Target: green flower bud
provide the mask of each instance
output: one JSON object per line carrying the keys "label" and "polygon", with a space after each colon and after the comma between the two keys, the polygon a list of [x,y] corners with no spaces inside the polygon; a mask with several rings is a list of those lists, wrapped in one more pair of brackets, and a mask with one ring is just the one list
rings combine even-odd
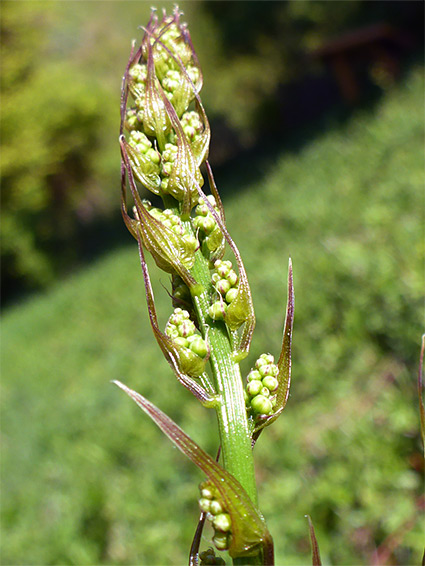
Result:
{"label": "green flower bud", "polygon": [[269,364],[265,363],[266,364],[261,365],[258,370],[262,376],[263,377],[270,376],[274,377],[278,375],[278,369],[277,365],[273,364]]}
{"label": "green flower bud", "polygon": [[217,282],[221,280],[221,278],[219,274],[215,272],[211,275],[211,279],[214,286]]}
{"label": "green flower bud", "polygon": [[187,339],[181,336],[176,336],[178,337],[173,337],[173,341],[180,346],[187,348],[189,347],[189,343],[188,343]]}
{"label": "green flower bud", "polygon": [[201,511],[207,513],[209,512],[211,503],[212,503],[210,499],[205,498],[201,498],[198,503]]}
{"label": "green flower bud", "polygon": [[262,381],[264,387],[265,387],[271,392],[273,392],[277,390],[279,383],[277,379],[275,377],[271,376],[266,376]]}
{"label": "green flower bud", "polygon": [[169,69],[166,73],[165,77],[162,81],[162,87],[167,91],[172,93],[179,88],[182,79],[180,71]]}
{"label": "green flower bud", "polygon": [[211,499],[212,500],[215,496],[215,492],[216,492],[215,488],[212,483],[208,482],[204,482],[200,484],[200,488],[201,494],[203,498]]}
{"label": "green flower bud", "polygon": [[199,204],[195,209],[195,214],[198,216],[206,216],[209,214],[209,210],[206,204]]}
{"label": "green flower bud", "polygon": [[137,111],[135,109],[131,109],[126,112],[125,122],[124,124],[126,129],[131,132],[133,130],[137,130],[140,126],[141,125],[139,120],[138,117]]}
{"label": "green flower bud", "polygon": [[130,68],[129,73],[129,78],[133,81],[142,83],[146,81],[147,77],[147,70],[146,65],[136,64],[135,64]]}
{"label": "green flower bud", "polygon": [[[212,205],[210,206],[216,207],[217,205],[215,197],[212,195],[206,195],[206,196],[207,201]],[[201,196],[198,201],[199,206],[200,205],[204,205],[205,203],[204,199]],[[231,262],[227,262],[229,261],[223,263],[230,263],[230,268],[231,266]]]}
{"label": "green flower bud", "polygon": [[250,397],[254,397],[258,395],[262,389],[263,387],[261,381],[257,380],[253,380],[248,383],[246,390],[248,394]]}
{"label": "green flower bud", "polygon": [[175,326],[169,325],[171,326],[166,327],[166,332],[167,336],[168,336],[174,340],[175,339],[180,337],[179,334],[178,330]]}
{"label": "green flower bud", "polygon": [[190,143],[194,141],[196,137],[202,134],[204,128],[203,124],[199,115],[196,111],[190,111],[183,114],[181,118],[181,123],[186,136]]}
{"label": "green flower bud", "polygon": [[144,98],[146,82],[147,78],[147,66],[144,64],[139,64],[137,63],[132,66],[129,71],[128,76],[128,81],[129,89],[131,93],[135,99],[140,98]]}
{"label": "green flower bud", "polygon": [[188,311],[185,310],[180,308],[175,308],[173,313],[172,314],[169,318],[169,323],[174,325],[177,326],[181,324],[186,320],[189,320],[190,316],[188,312]]}
{"label": "green flower bud", "polygon": [[218,292],[222,295],[226,295],[230,289],[232,287],[227,279],[221,279],[216,283],[215,287]]}
{"label": "green flower bud", "polygon": [[198,336],[192,341],[191,341],[189,346],[192,351],[196,354],[202,358],[205,358],[208,352],[207,346],[205,342],[202,337]]}
{"label": "green flower bud", "polygon": [[150,161],[156,165],[159,165],[161,159],[160,156],[159,152],[158,152],[152,148],[149,148],[146,153],[146,157],[151,160]]}
{"label": "green flower bud", "polygon": [[227,550],[229,547],[229,541],[228,536],[225,532],[219,532],[214,535],[214,536],[212,540],[218,550]]}
{"label": "green flower bud", "polygon": [[[155,194],[159,194],[161,180],[159,174],[159,167],[157,159],[152,160],[152,152],[147,153],[149,146],[143,145],[137,143],[132,145],[122,138],[122,145],[126,152],[135,177],[144,187]],[[156,153],[155,150],[151,150]]]}
{"label": "green flower bud", "polygon": [[217,302],[213,303],[209,309],[209,316],[214,320],[224,320],[226,313],[227,309],[227,305],[222,301],[215,301]]}
{"label": "green flower bud", "polygon": [[269,399],[262,395],[258,395],[251,400],[251,407],[255,413],[268,415],[272,413],[273,410],[272,403]]}
{"label": "green flower bud", "polygon": [[214,229],[216,225],[214,218],[209,214],[207,216],[203,217],[199,217],[198,225],[201,230],[207,235],[211,233]]}
{"label": "green flower bud", "polygon": [[248,284],[243,282],[240,282],[237,289],[237,292],[234,297],[232,296],[232,300],[229,304],[226,314],[226,323],[230,330],[236,330],[249,319],[252,311],[252,305],[250,292]]}
{"label": "green flower bud", "polygon": [[260,394],[267,398],[271,397],[270,396],[270,392],[268,388],[264,386],[261,389]]}
{"label": "green flower bud", "polygon": [[260,380],[261,382],[262,377],[258,370],[250,370],[252,371],[248,374],[247,379],[249,381],[256,380]]}
{"label": "green flower bud", "polygon": [[207,247],[207,250],[211,252],[215,252],[219,247],[224,246],[224,237],[219,226],[215,224],[214,228],[210,234],[205,238],[205,243]]}
{"label": "green flower bud", "polygon": [[180,365],[180,368],[183,373],[192,377],[199,377],[205,370],[205,359],[201,357],[190,349],[185,347],[178,347],[178,353]]}
{"label": "green flower bud", "polygon": [[218,274],[219,274],[221,278],[226,278],[230,270],[231,266],[229,267],[227,262],[219,260],[215,260],[214,266]]}
{"label": "green flower bud", "polygon": [[210,503],[209,512],[213,515],[218,515],[221,513],[223,513],[223,508],[221,504],[218,500],[214,499],[216,500],[211,501]]}
{"label": "green flower bud", "polygon": [[218,530],[218,531],[227,532],[231,530],[231,522],[230,515],[226,513],[221,513],[217,515],[216,515],[213,520],[213,524],[214,528]]}
{"label": "green flower bud", "polygon": [[225,298],[226,302],[230,304],[236,297],[238,292],[237,288],[233,287],[229,289],[229,290],[226,294]]}
{"label": "green flower bud", "polygon": [[178,327],[179,335],[186,338],[189,336],[192,336],[195,332],[196,328],[193,322],[187,319],[186,318]]}
{"label": "green flower bud", "polygon": [[262,365],[268,364],[272,364],[274,363],[274,359],[273,355],[264,353],[260,355],[255,364],[257,368]]}
{"label": "green flower bud", "polygon": [[226,278],[229,282],[232,287],[236,286],[236,285],[238,281],[238,277],[235,271],[231,269],[226,276]]}

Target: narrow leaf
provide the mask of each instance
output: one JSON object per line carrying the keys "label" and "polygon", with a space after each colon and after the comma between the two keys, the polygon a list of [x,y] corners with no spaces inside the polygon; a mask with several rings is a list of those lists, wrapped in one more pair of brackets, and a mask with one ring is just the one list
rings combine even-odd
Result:
{"label": "narrow leaf", "polygon": [[279,372],[277,377],[279,384],[277,394],[275,410],[273,414],[262,419],[253,434],[253,443],[257,440],[259,435],[263,429],[273,423],[283,411],[288,400],[291,380],[291,360],[292,336],[294,313],[294,297],[293,280],[292,261],[290,257],[288,271],[288,292],[285,327],[283,334],[283,339],[281,353],[277,364]]}
{"label": "narrow leaf", "polygon": [[233,475],[224,469],[189,437],[177,424],[150,402],[141,395],[127,387],[119,381],[113,382],[130,396],[137,404],[155,423],[180,451],[190,459],[208,478],[212,482],[222,498],[225,507],[231,518],[232,527],[229,554],[233,558],[257,554],[260,546],[262,548],[265,559],[265,564],[273,565],[273,544],[271,536],[268,531],[263,517],[253,504],[247,493]]}
{"label": "narrow leaf", "polygon": [[178,349],[171,339],[159,329],[152,286],[140,236],[138,234],[138,246],[144,281],[149,316],[154,335],[166,359],[170,365],[181,384],[187,389],[206,407],[213,407],[216,403],[216,399],[212,396],[191,377],[182,371]]}
{"label": "narrow leaf", "polygon": [[194,258],[194,251],[186,240],[165,226],[147,211],[142,202],[135,183],[133,172],[124,137],[120,136],[120,140],[122,159],[124,163],[131,192],[140,221],[135,224],[129,219],[125,210],[126,188],[126,181],[125,176],[121,178],[122,191],[121,208],[126,225],[134,237],[140,232],[143,243],[151,254],[159,268],[169,273],[177,273],[185,282],[193,294],[200,293],[200,287],[187,268],[193,264]]}
{"label": "narrow leaf", "polygon": [[294,313],[294,303],[293,280],[292,261],[290,257],[289,261],[288,274],[288,293],[286,317],[282,348],[278,363],[279,375],[278,373],[279,388],[277,394],[277,409],[281,411],[285,408],[289,395],[291,376],[291,360],[292,336]]}
{"label": "narrow leaf", "polygon": [[309,515],[306,515],[307,519],[308,519],[310,535],[312,550],[312,565],[315,566],[321,566],[322,564],[320,556],[318,543],[316,537],[313,524],[311,519]]}

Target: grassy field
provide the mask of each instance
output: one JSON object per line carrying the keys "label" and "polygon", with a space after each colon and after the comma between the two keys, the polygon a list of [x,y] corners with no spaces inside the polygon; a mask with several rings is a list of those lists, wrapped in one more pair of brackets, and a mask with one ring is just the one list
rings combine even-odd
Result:
{"label": "grassy field", "polygon": [[[324,564],[371,564],[377,546],[389,552],[388,564],[419,564],[424,526],[420,503],[423,473],[415,381],[422,325],[423,267],[423,74],[418,68],[371,111],[364,111],[293,152],[287,151],[257,172],[253,181],[241,169],[221,179],[228,227],[241,251],[252,287],[257,323],[251,354],[245,364],[246,373],[263,350],[278,354],[284,314],[288,255],[292,255],[296,298],[292,392],[285,414],[261,438],[255,449],[260,505],[276,543],[277,565],[310,564],[306,514],[313,516]],[[3,317],[2,370],[2,565],[185,564],[197,517],[197,485],[203,478],[109,380],[120,379],[155,402],[212,454],[218,446],[214,415],[203,408],[173,379],[149,329],[137,250],[134,244],[116,251],[42,295],[10,308]],[[154,278],[158,311],[164,324],[170,312],[165,274]]]}

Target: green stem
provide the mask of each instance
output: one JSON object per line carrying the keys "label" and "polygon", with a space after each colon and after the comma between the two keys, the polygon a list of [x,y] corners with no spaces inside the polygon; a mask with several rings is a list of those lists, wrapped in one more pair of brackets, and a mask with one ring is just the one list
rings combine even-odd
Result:
{"label": "green stem", "polygon": [[209,317],[208,312],[212,290],[211,278],[208,262],[201,253],[197,252],[194,266],[191,271],[196,280],[203,285],[205,291],[199,296],[194,298],[202,333],[207,338],[210,349],[210,360],[216,392],[222,398],[216,410],[218,421],[222,455],[224,467],[237,478],[248,494],[255,505],[257,504],[257,494],[253,459],[242,380],[239,365],[233,361],[231,345],[225,324],[220,321],[214,321]]}

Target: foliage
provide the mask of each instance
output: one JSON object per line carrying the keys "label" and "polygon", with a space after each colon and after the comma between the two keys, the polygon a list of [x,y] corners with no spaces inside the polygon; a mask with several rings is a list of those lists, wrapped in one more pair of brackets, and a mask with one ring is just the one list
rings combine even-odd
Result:
{"label": "foliage", "polygon": [[2,50],[5,68],[2,84],[2,237],[3,278],[8,279],[27,279],[40,286],[51,281],[60,264],[63,268],[73,255],[70,241],[75,234],[90,192],[88,185],[93,166],[92,161],[96,154],[102,110],[97,103],[102,93],[93,85],[88,85],[83,74],[69,62],[65,66],[58,58],[46,57],[48,46],[46,31],[54,16],[53,11],[48,12],[47,5],[5,2],[2,15]]}
{"label": "foliage", "polygon": [[[308,143],[301,151],[287,152],[271,163],[236,164],[232,176],[217,181],[225,199],[227,223],[245,259],[258,319],[252,357],[245,362],[247,372],[259,351],[277,352],[285,302],[286,258],[291,253],[297,294],[292,392],[284,415],[256,445],[257,474],[261,489],[260,504],[275,539],[280,564],[305,564],[309,560],[310,546],[305,513],[312,516],[323,562],[337,564],[370,563],[373,551],[395,532],[402,533],[392,563],[416,565],[421,559],[423,526],[418,507],[423,469],[417,405],[416,378],[421,332],[420,312],[423,283],[419,267],[424,257],[419,216],[423,178],[422,72],[418,70],[376,108]],[[142,391],[211,454],[218,448],[208,431],[215,430],[215,420],[170,378],[168,365],[161,360],[144,313],[140,267],[132,249],[118,251],[43,295],[8,310],[3,322],[2,463],[3,499],[2,564],[182,564],[193,533],[197,492],[194,484],[203,479],[130,404],[123,403],[108,380],[117,378]],[[158,312],[170,301],[163,288],[166,276],[154,279]],[[246,168],[251,183],[240,184]]]}

